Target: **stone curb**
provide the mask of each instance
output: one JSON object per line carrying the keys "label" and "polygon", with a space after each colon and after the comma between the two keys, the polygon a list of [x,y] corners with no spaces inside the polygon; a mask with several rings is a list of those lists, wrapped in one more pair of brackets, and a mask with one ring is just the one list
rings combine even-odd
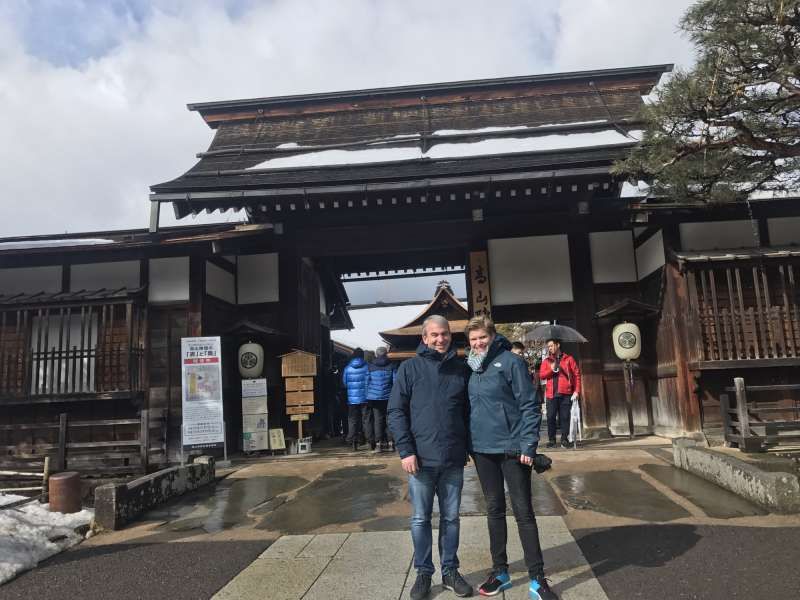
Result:
{"label": "stone curb", "polygon": [[97,487],[95,491],[95,525],[97,529],[115,530],[120,529],[144,512],[169,500],[215,481],[215,462],[212,456],[198,456],[191,464],[164,469],[126,483],[118,484],[108,484]]}
{"label": "stone curb", "polygon": [[673,441],[673,456],[675,466],[690,472],[718,485],[772,512],[787,514],[800,513],[800,481],[796,475],[790,473],[764,471],[753,465],[738,459],[698,445],[697,441],[686,438],[678,438]]}

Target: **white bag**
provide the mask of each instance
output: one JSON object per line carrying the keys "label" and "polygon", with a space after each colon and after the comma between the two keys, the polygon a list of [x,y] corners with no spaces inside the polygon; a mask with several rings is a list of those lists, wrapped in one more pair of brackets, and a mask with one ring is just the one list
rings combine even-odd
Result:
{"label": "white bag", "polygon": [[571,444],[577,441],[582,441],[581,432],[581,417],[580,404],[578,399],[572,401],[570,412],[570,426],[568,440]]}

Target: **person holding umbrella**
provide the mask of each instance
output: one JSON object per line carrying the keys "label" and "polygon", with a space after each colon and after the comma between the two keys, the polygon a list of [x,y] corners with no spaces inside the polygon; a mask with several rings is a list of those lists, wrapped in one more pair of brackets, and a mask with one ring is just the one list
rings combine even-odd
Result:
{"label": "person holding umbrella", "polygon": [[568,436],[572,402],[577,402],[580,394],[581,386],[581,374],[577,363],[572,356],[561,351],[559,339],[552,338],[547,340],[547,355],[542,361],[540,369],[540,379],[546,382],[545,395],[547,406],[548,436],[549,440],[546,447],[551,448],[556,446],[556,427],[558,419],[558,427],[561,432],[561,447],[569,448]]}
{"label": "person holding umbrella", "polygon": [[470,438],[471,452],[486,502],[492,569],[487,579],[479,588],[480,595],[494,596],[510,588],[512,584],[508,570],[505,486],[507,486],[530,580],[529,593],[530,600],[558,600],[544,576],[544,564],[531,494],[531,478],[533,468],[539,472],[549,468],[549,459],[536,453],[541,421],[541,409],[524,359],[512,352],[510,342],[496,331],[493,321],[485,317],[474,317],[464,330],[470,347],[467,363],[472,372],[468,384],[470,415]]}

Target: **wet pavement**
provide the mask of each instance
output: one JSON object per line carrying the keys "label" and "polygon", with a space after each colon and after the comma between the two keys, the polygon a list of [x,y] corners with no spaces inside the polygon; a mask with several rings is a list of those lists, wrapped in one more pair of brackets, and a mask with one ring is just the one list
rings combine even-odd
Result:
{"label": "wet pavement", "polygon": [[295,499],[280,506],[263,518],[257,527],[287,534],[299,534],[311,532],[332,525],[339,526],[358,523],[377,517],[379,507],[402,499],[403,481],[387,473],[385,464],[370,464],[342,468],[329,471],[307,486],[299,490]]}
{"label": "wet pavement", "polygon": [[[339,556],[338,540],[381,540],[396,534],[397,551],[407,552],[410,545],[406,475],[402,472],[397,456],[339,452],[335,457],[250,461],[214,486],[187,496],[150,513],[125,530],[97,536],[0,588],[0,598],[118,598],[169,597],[173,600],[208,598],[249,567],[274,568],[256,558],[278,539],[312,538],[332,556]],[[559,562],[576,542],[545,543],[547,568],[573,596],[591,581],[599,582],[609,599],[669,597],[683,598],[764,597],[795,600],[799,588],[797,564],[800,559],[800,516],[770,515],[719,487],[670,466],[671,451],[661,440],[630,441],[549,452],[554,469],[533,479],[534,510],[549,528],[571,532],[588,564],[575,571]],[[467,573],[472,578],[482,578],[489,559],[485,531],[485,502],[472,464],[466,468],[461,515],[470,523],[470,552],[463,557],[475,568]],[[239,597],[274,598],[275,580],[267,579],[259,592],[260,579],[253,579],[253,594]],[[297,554],[296,565],[313,564],[318,574],[329,571],[316,555]],[[381,571],[377,555],[368,554],[371,569]],[[520,556],[513,556],[515,570],[524,570]],[[342,562],[341,568],[352,574],[353,565]]]}
{"label": "wet pavement", "polygon": [[652,464],[645,464],[640,467],[647,475],[660,482],[698,507],[709,517],[716,519],[728,519],[752,516],[767,515],[767,511],[728,491],[693,474],[668,465]]}

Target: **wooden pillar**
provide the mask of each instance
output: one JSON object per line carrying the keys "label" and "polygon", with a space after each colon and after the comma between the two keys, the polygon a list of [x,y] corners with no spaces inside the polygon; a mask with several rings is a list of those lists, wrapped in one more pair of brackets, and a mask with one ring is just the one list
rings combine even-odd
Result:
{"label": "wooden pillar", "polygon": [[189,303],[187,319],[187,337],[194,337],[202,336],[202,325],[203,301],[205,294],[205,257],[190,256],[189,269]]}
{"label": "wooden pillar", "polygon": [[578,357],[582,375],[582,394],[583,424],[590,435],[609,435],[608,411],[603,382],[602,357],[602,343],[600,337],[600,329],[594,317],[597,310],[594,289],[589,234],[585,232],[568,234],[570,266],[572,277],[572,290],[576,329],[590,341],[578,346]]}

